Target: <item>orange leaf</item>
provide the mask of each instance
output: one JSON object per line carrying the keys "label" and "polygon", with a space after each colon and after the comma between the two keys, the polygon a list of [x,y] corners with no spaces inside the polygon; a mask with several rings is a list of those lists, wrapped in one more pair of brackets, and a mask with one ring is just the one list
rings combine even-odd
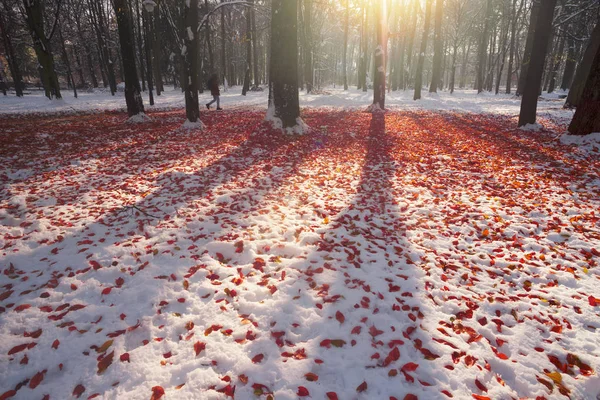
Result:
{"label": "orange leaf", "polygon": [[319,377],[315,374],[310,372],[306,374],[305,373],[305,378],[309,381],[318,381]]}
{"label": "orange leaf", "polygon": [[343,324],[345,320],[345,318],[343,314],[339,311],[337,311],[335,315],[337,321],[341,323],[339,324]]}

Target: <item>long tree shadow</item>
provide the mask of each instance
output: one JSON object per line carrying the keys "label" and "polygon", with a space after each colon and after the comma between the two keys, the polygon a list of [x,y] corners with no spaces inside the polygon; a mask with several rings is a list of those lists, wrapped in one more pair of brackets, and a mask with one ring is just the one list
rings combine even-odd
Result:
{"label": "long tree shadow", "polygon": [[[6,266],[10,265],[7,274],[27,275],[30,280],[3,285],[4,295],[8,295],[9,301],[30,302],[57,312],[63,310],[57,302],[80,302],[89,296],[93,298],[99,295],[112,303],[84,309],[76,308],[76,315],[69,314],[71,309],[48,316],[55,321],[66,321],[51,329],[43,338],[47,341],[60,335],[60,329],[78,327],[83,339],[76,338],[71,347],[80,347],[91,340],[86,332],[103,318],[102,328],[111,338],[132,331],[120,345],[122,351],[132,351],[151,339],[159,328],[150,322],[150,317],[163,307],[156,305],[173,293],[160,284],[162,279],[171,280],[196,264],[197,256],[180,258],[178,251],[185,244],[190,252],[199,255],[206,253],[205,247],[194,251],[194,242],[203,237],[202,229],[206,229],[206,239],[226,235],[226,225],[216,223],[212,229],[203,216],[211,217],[211,203],[224,209],[240,200],[245,202],[244,208],[229,210],[234,215],[241,215],[255,207],[263,197],[274,191],[292,175],[296,174],[303,162],[311,153],[327,146],[327,140],[317,132],[298,139],[284,137],[264,127],[253,134],[237,148],[201,170],[193,170],[170,174],[171,179],[164,179],[161,186],[135,206],[140,210],[154,210],[149,205],[165,200],[160,206],[161,215],[158,222],[138,210],[135,220],[114,208],[97,221],[66,233],[52,242],[45,241],[32,251],[8,253],[2,262]],[[11,333],[35,331],[41,322],[38,318],[31,318],[26,325],[12,319],[12,315],[6,314],[4,320]],[[5,372],[10,381],[26,382],[28,371],[22,367]],[[76,371],[67,366],[66,370],[88,383],[94,375],[94,368],[81,368]],[[219,199],[212,191],[217,188],[231,189],[227,200]],[[46,365],[34,350],[28,354],[35,365]],[[68,359],[67,348],[56,350],[55,359]],[[135,244],[141,241],[147,243],[145,255]],[[140,272],[132,288],[127,282]],[[126,305],[133,301],[139,306],[135,310]],[[34,299],[43,291],[49,295]],[[110,375],[116,379],[120,372],[115,371]],[[66,397],[72,388],[63,388]],[[9,310],[16,304],[4,303]],[[191,204],[200,199],[206,204]],[[36,266],[24,265],[32,260]],[[203,228],[195,231],[195,227],[204,224]],[[165,210],[165,204],[174,208]],[[178,223],[168,224],[177,219]]]}
{"label": "long tree shadow", "polygon": [[[251,342],[248,346],[249,356],[281,353],[281,357],[269,357],[260,368],[273,372],[268,379],[263,380],[247,366],[241,366],[242,371],[277,394],[292,395],[289,389],[305,384],[313,398],[326,398],[326,392],[333,391],[341,398],[357,398],[387,398],[391,396],[402,398],[409,393],[434,399],[447,385],[442,362],[449,360],[449,356],[440,356],[429,330],[436,326],[425,317],[431,314],[422,280],[426,273],[420,268],[424,252],[414,247],[407,238],[406,210],[413,194],[404,192],[396,181],[409,159],[401,160],[394,156],[402,147],[400,135],[386,131],[385,115],[374,113],[368,128],[368,136],[360,139],[362,150],[354,149],[354,158],[365,156],[361,172],[350,203],[330,208],[325,219],[326,227],[317,229],[319,237],[307,246],[311,251],[288,264],[284,269],[291,278],[278,286],[277,298],[260,298],[260,303],[245,303],[238,311],[271,328],[271,338]],[[281,273],[281,268],[272,257],[264,268],[267,277]],[[306,374],[315,374],[323,383],[311,386],[305,379]],[[250,387],[237,387],[241,395],[251,395]],[[302,362],[306,358],[315,362]]]}

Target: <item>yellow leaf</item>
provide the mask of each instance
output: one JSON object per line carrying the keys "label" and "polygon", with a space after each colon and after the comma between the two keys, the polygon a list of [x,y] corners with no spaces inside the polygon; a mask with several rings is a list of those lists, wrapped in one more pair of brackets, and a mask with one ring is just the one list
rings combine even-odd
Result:
{"label": "yellow leaf", "polygon": [[546,373],[547,376],[554,381],[555,384],[561,384],[562,380],[562,375],[558,372],[552,372],[550,373]]}
{"label": "yellow leaf", "polygon": [[113,343],[113,339],[106,341],[103,345],[96,349],[97,354],[98,353],[102,353],[108,350],[108,349]]}

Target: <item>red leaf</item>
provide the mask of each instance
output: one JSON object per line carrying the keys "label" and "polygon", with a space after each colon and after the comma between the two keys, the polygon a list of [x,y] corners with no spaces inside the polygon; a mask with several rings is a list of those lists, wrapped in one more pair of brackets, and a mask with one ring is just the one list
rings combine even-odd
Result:
{"label": "red leaf", "polygon": [[411,362],[407,363],[400,369],[403,371],[411,372],[416,370],[419,366],[418,364]]}
{"label": "red leaf", "polygon": [[10,398],[16,395],[18,393],[14,390],[9,390],[0,395],[0,400],[5,400]]}
{"label": "red leaf", "polygon": [[112,363],[114,355],[114,351],[111,352],[111,353],[103,357],[98,363],[98,369],[97,373],[100,374],[104,372]]}
{"label": "red leaf", "polygon": [[151,400],[159,400],[165,393],[164,389],[160,386],[155,386],[153,387],[152,388],[152,395],[150,399]]}
{"label": "red leaf", "polygon": [[309,393],[309,392],[306,387],[302,386],[299,386],[297,391],[297,395],[302,397],[311,395]]}
{"label": "red leaf", "polygon": [[110,294],[110,293],[112,289],[111,287],[106,287],[108,288],[103,289],[101,293],[102,295],[106,295]]}
{"label": "red leaf", "polygon": [[484,392],[486,392],[488,391],[487,387],[482,384],[478,379],[475,379],[475,383],[478,389]]}
{"label": "red leaf", "polygon": [[31,306],[30,304],[22,304],[14,308],[14,311],[17,312],[21,312],[32,307]]}
{"label": "red leaf", "polygon": [[361,332],[361,327],[359,326],[357,326],[352,329],[351,334],[360,334]]}
{"label": "red leaf", "polygon": [[477,400],[491,400],[491,398],[486,396],[476,395],[478,394],[472,394],[472,397]]}
{"label": "red leaf", "polygon": [[326,393],[328,400],[338,400],[338,396],[337,396],[336,392],[328,392]]}
{"label": "red leaf", "polygon": [[123,362],[130,362],[130,357],[129,353],[124,353],[120,355],[120,361]]}
{"label": "red leaf", "polygon": [[55,339],[52,345],[53,350],[54,349],[57,349],[59,347],[60,343],[61,342],[57,339]]}
{"label": "red leaf", "polygon": [[94,270],[97,270],[103,267],[97,262],[98,261],[93,260],[89,262],[91,266],[92,266]]}
{"label": "red leaf", "polygon": [[259,363],[263,360],[264,356],[262,353],[253,357],[251,361],[254,363]]}
{"label": "red leaf", "polygon": [[74,389],[72,393],[73,396],[77,398],[78,398],[85,392],[85,388],[83,385],[79,384],[74,388]]}
{"label": "red leaf", "polygon": [[32,377],[29,383],[29,388],[34,389],[41,383],[44,377],[46,370],[36,373],[33,377]]}
{"label": "red leaf", "polygon": [[15,354],[24,350],[28,347],[29,343],[25,343],[20,345],[14,346],[10,351],[9,349],[8,355],[10,355]]}
{"label": "red leaf", "polygon": [[343,314],[339,311],[337,311],[335,315],[337,321],[341,324],[343,324],[345,320],[345,318]]}
{"label": "red leaf", "polygon": [[194,350],[197,357],[201,352],[205,350],[206,346],[206,344],[202,342],[199,341],[194,344]]}
{"label": "red leaf", "polygon": [[388,355],[385,359],[383,365],[384,367],[387,366],[393,362],[398,360],[400,357],[400,352],[398,348],[399,347],[394,347],[394,348]]}
{"label": "red leaf", "polygon": [[403,400],[418,400],[418,397],[416,395],[412,394],[406,394]]}
{"label": "red leaf", "polygon": [[368,386],[366,382],[367,381],[363,381],[356,389],[357,393],[358,391],[359,393],[364,391],[367,390]]}
{"label": "red leaf", "polygon": [[594,307],[600,304],[600,299],[595,298],[595,297],[590,295],[588,298],[588,299],[590,306]]}

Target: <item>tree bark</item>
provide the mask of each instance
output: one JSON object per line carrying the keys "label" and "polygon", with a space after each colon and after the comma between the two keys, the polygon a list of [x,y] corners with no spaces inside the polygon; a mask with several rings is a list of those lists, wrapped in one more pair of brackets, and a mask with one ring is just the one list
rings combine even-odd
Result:
{"label": "tree bark", "polygon": [[258,38],[257,39],[258,33],[256,27],[256,18],[255,13],[254,0],[250,0],[252,7],[250,8],[251,28],[252,39],[253,59],[253,69],[254,87],[259,87],[260,83],[259,65]]}
{"label": "tree bark", "polygon": [[485,83],[486,73],[486,64],[489,30],[491,15],[493,8],[493,0],[487,0],[486,12],[485,14],[484,27],[480,42],[479,49],[479,53],[477,69],[477,89],[478,93],[483,92]]}
{"label": "tree bark", "polygon": [[377,22],[376,26],[377,32],[376,31],[377,45],[374,54],[374,93],[372,110],[375,111],[376,109],[383,110],[385,109],[386,68],[386,55],[387,43],[384,25],[386,18],[386,4],[378,1],[377,0],[375,8]]}
{"label": "tree bark", "polygon": [[415,76],[415,84],[413,100],[417,100],[421,98],[422,84],[422,78],[423,70],[424,66],[425,54],[427,47],[427,41],[429,34],[431,14],[432,4],[432,0],[426,0],[426,10],[425,17],[423,34],[421,42],[419,55],[418,57],[417,68]]}
{"label": "tree bark", "polygon": [[[4,20],[4,15],[0,12],[0,30],[2,34],[4,46],[8,57],[7,58],[8,63],[10,72],[13,79],[13,83],[15,88],[16,96],[21,98],[23,95],[23,89],[22,76],[19,64],[8,30],[7,24]],[[11,17],[9,8],[5,6],[5,11],[8,17]]]}
{"label": "tree bark", "polygon": [[590,40],[587,46],[582,60],[578,66],[566,100],[565,107],[577,107],[581,100],[585,85],[591,69],[595,55],[600,47],[600,23],[598,23],[593,30]]}
{"label": "tree bark", "polygon": [[412,61],[413,53],[414,41],[416,34],[416,27],[418,18],[419,0],[414,0],[413,3],[412,17],[411,19],[412,21],[408,38],[408,45],[406,51],[406,60],[405,75],[404,79],[405,85],[404,90],[408,86],[408,82],[411,81],[411,77],[410,73],[412,68]]}
{"label": "tree bark", "polygon": [[300,114],[298,88],[298,70],[297,13],[298,9],[297,0],[272,0],[271,13],[271,46],[269,88],[269,112],[272,117],[280,119],[283,129],[296,127]]}
{"label": "tree bark", "polygon": [[436,93],[437,89],[440,84],[442,64],[443,41],[442,36],[442,28],[443,6],[444,0],[437,0],[436,3],[435,22],[434,27],[434,53],[432,71],[432,78],[429,90],[429,92]]}
{"label": "tree bark", "polygon": [[[226,45],[226,36],[225,13],[225,7],[222,7],[220,11],[221,37],[221,71],[222,81],[226,89],[227,84],[226,84],[228,76],[227,73]],[[225,2],[225,0],[221,0],[221,4]]]}
{"label": "tree bark", "polygon": [[591,66],[580,101],[568,130],[571,134],[578,135],[586,135],[595,132],[600,132],[600,48],[598,48]]}
{"label": "tree bark", "polygon": [[154,106],[154,97],[153,93],[154,87],[153,77],[152,58],[151,50],[152,50],[151,42],[151,38],[150,25],[151,27],[150,18],[151,18],[150,14],[147,10],[143,9],[142,12],[143,17],[144,35],[145,40],[144,41],[146,63],[147,79],[148,88],[149,96],[149,102],[150,106]]}
{"label": "tree bark", "polygon": [[554,91],[556,83],[556,79],[560,65],[562,62],[564,51],[565,42],[565,38],[563,37],[558,40],[560,40],[558,50],[554,55],[554,62],[551,68],[550,75],[550,80],[548,88],[548,93],[552,93]]}
{"label": "tree bark", "polygon": [[536,122],[536,114],[539,91],[541,83],[545,59],[547,51],[549,34],[551,36],[552,26],[552,21],[557,0],[544,0],[544,7],[540,8],[539,15],[535,24],[528,28],[536,30],[533,36],[531,59],[530,64],[527,70],[527,75],[521,105],[518,125],[519,127]]}
{"label": "tree bark", "polygon": [[248,90],[250,86],[252,65],[252,30],[250,14],[250,9],[246,8],[245,12],[246,26],[246,34],[244,39],[246,46],[246,64],[242,95],[246,96]]}
{"label": "tree bark", "polygon": [[518,13],[516,7],[517,0],[513,0],[511,22],[511,34],[509,56],[509,60],[507,72],[506,89],[506,94],[510,94],[512,87],[512,79],[514,58],[515,52],[516,32],[517,28],[518,16],[519,15],[524,3],[524,0],[521,1]]}
{"label": "tree bark", "polygon": [[117,20],[119,39],[125,79],[125,96],[129,117],[144,113],[144,109],[137,72],[135,54],[135,44],[132,19],[130,13],[130,8],[126,0],[113,0],[113,4]]}
{"label": "tree bark", "polygon": [[530,19],[529,28],[527,36],[526,43],[522,59],[521,66],[521,71],[519,75],[519,78],[517,87],[516,96],[521,96],[522,92],[523,93],[527,77],[527,71],[531,60],[531,56],[533,48],[533,38],[537,21],[541,6],[540,3],[541,0],[533,0],[532,8],[530,14]]}
{"label": "tree bark", "polygon": [[58,99],[62,98],[58,78],[55,69],[53,56],[50,42],[51,38],[47,37],[44,28],[44,9],[42,0],[32,0],[24,2],[26,14],[26,21],[32,37],[35,51],[37,56],[41,71],[41,75],[45,90],[45,95],[50,99],[54,98]]}
{"label": "tree bark", "polygon": [[186,73],[185,74],[187,80],[181,84],[185,87],[185,92],[186,114],[187,120],[191,123],[195,123],[199,122],[199,117],[200,113],[199,109],[198,90],[198,35],[198,0],[184,0],[185,15],[184,13],[185,23],[185,29],[182,33],[184,38],[185,46],[185,60],[184,64]]}
{"label": "tree bark", "polygon": [[349,0],[346,0],[345,14],[344,27],[344,41],[343,45],[342,66],[343,79],[344,91],[348,90],[347,67],[347,53],[348,41],[349,19]]}
{"label": "tree bark", "polygon": [[153,57],[152,64],[154,72],[154,80],[156,91],[157,96],[160,96],[164,89],[162,81],[161,60],[161,47],[160,33],[158,29],[160,25],[160,8],[156,6],[151,19],[151,34],[153,51],[152,52]]}
{"label": "tree bark", "polygon": [[576,58],[575,43],[573,39],[570,36],[567,40],[568,42],[567,47],[568,47],[566,60],[560,87],[564,92],[570,87],[573,77],[575,71],[575,67],[577,62]]}
{"label": "tree bark", "polygon": [[67,75],[67,81],[71,86],[74,94],[74,98],[78,98],[78,95],[76,86],[71,69],[70,61],[69,60],[68,55],[65,44],[64,37],[63,38],[61,27],[58,27],[59,39],[60,39],[62,56],[63,62],[65,64]]}
{"label": "tree bark", "polygon": [[306,92],[309,93],[312,91],[314,83],[312,43],[312,0],[303,0],[304,8],[304,27],[305,31],[304,66],[304,79],[306,87]]}

